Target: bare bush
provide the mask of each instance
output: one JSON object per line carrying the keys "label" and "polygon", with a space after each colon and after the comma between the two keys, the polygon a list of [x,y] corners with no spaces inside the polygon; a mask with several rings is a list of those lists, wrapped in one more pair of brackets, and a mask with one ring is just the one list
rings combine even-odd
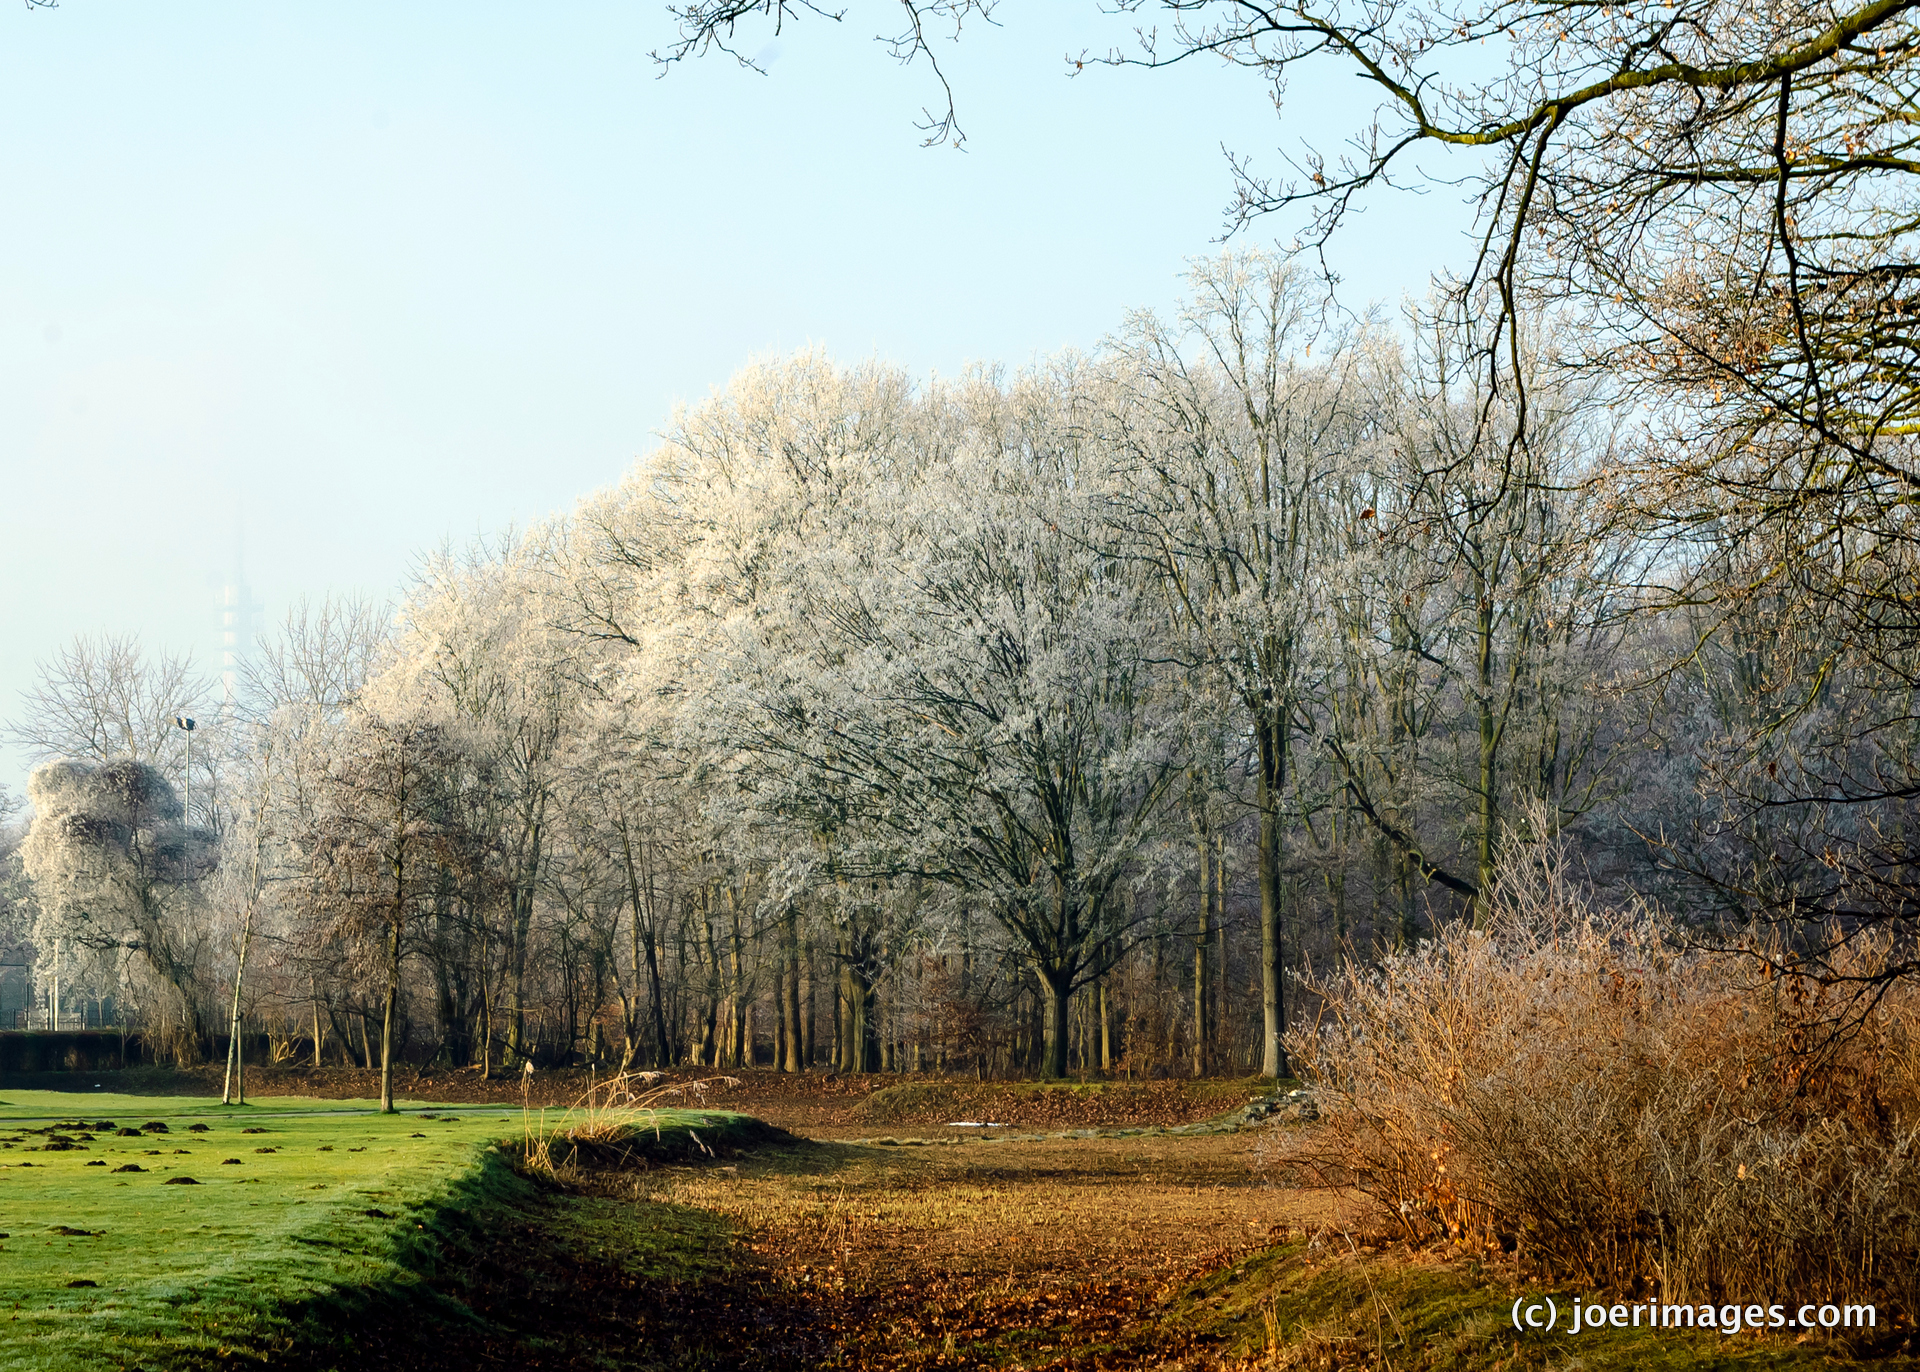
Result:
{"label": "bare bush", "polygon": [[[1864,1004],[1843,978],[1779,974],[1766,959],[1676,945],[1643,912],[1597,911],[1554,870],[1534,868],[1506,881],[1489,930],[1453,925],[1413,950],[1314,980],[1326,1006],[1318,1025],[1295,1032],[1294,1051],[1320,1092],[1325,1124],[1290,1158],[1326,1184],[1355,1187],[1379,1202],[1410,1240],[1514,1251],[1535,1271],[1600,1287],[1695,1300],[1770,1291],[1820,1299],[1877,1298],[1920,1309],[1920,1083],[1915,990],[1905,985]],[[1868,976],[1891,949],[1855,940],[1846,972]]]}

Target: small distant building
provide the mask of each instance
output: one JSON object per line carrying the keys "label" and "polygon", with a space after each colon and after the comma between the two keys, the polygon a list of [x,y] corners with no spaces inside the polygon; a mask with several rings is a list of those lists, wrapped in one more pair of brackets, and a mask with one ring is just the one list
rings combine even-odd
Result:
{"label": "small distant building", "polygon": [[245,576],[242,543],[237,535],[233,564],[220,590],[218,608],[220,621],[221,673],[224,705],[232,706],[238,690],[241,665],[252,651],[265,607],[255,600]]}
{"label": "small distant building", "polygon": [[0,1030],[26,1026],[26,1018],[34,1003],[32,969],[21,954],[23,950],[15,950],[0,955]]}

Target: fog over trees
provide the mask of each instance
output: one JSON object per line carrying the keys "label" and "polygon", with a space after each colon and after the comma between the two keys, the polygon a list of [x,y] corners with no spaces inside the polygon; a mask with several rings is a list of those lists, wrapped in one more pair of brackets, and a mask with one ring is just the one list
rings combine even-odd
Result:
{"label": "fog over trees", "polygon": [[[1509,359],[1524,387],[1491,379],[1480,339],[1425,312],[1403,332],[1338,321],[1315,281],[1276,257],[1240,253],[1197,263],[1176,317],[1133,316],[1094,354],[925,382],[878,363],[841,367],[815,351],[757,364],[673,421],[656,451],[563,519],[428,558],[395,607],[336,602],[297,610],[250,664],[238,700],[220,708],[181,663],[124,640],[78,640],[45,666],[11,733],[36,754],[30,823],[1,848],[0,938],[36,965],[42,1020],[56,947],[64,1003],[142,1032],[153,1053],[193,1061],[238,1037],[290,1061],[395,1066],[431,1062],[496,1071],[569,1063],[1076,1073],[1287,1072],[1286,1031],[1311,1017],[1298,976],[1488,920],[1489,892],[1547,845],[1606,901],[1655,901],[1673,930],[1713,942],[1773,921],[1775,956],[1811,960],[1873,925],[1911,934],[1913,661],[1902,503],[1884,497],[1874,526],[1838,517],[1825,544],[1794,522],[1726,501],[1726,465],[1648,460],[1649,436],[1686,408],[1651,411],[1627,382],[1582,366],[1587,335],[1530,327]],[[198,709],[192,784],[174,714]]]}

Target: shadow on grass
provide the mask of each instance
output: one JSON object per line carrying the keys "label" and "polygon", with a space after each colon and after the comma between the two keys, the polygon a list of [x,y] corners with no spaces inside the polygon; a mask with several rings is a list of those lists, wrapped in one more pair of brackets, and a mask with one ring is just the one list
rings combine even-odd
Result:
{"label": "shadow on grass", "polygon": [[[673,1369],[741,1369],[745,1372],[786,1372],[831,1362],[839,1336],[818,1306],[746,1261],[730,1224],[707,1210],[634,1200],[618,1190],[618,1175],[563,1166],[554,1180],[517,1172],[512,1153],[502,1150],[430,1208],[398,1218],[393,1259],[411,1277],[332,1291],[285,1311],[251,1356],[286,1369],[404,1369],[409,1372],[501,1367]],[[754,1149],[755,1167],[811,1171],[838,1165],[831,1152],[744,1118],[734,1127],[702,1130],[703,1148],[672,1128],[651,1141],[649,1162],[701,1166]]]}

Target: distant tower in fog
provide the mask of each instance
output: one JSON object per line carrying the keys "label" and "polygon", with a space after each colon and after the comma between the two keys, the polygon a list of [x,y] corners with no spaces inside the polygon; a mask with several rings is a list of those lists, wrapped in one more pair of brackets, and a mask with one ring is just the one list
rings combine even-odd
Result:
{"label": "distant tower in fog", "polygon": [[263,605],[255,601],[245,577],[242,533],[237,528],[231,569],[224,579],[219,598],[219,611],[221,619],[221,674],[224,704],[231,707],[237,695],[241,663],[252,649]]}

